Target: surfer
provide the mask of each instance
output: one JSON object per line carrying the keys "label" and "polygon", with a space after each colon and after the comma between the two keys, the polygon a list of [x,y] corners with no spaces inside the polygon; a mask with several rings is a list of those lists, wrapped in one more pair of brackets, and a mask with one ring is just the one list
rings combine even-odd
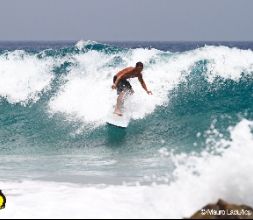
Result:
{"label": "surfer", "polygon": [[129,94],[133,94],[134,92],[131,85],[127,79],[132,78],[138,77],[138,79],[141,84],[143,88],[147,93],[147,94],[152,95],[152,91],[148,90],[146,85],[143,79],[142,73],[141,73],[143,69],[143,63],[141,62],[137,62],[135,67],[128,67],[124,69],[119,72],[114,76],[113,81],[112,89],[117,89],[118,99],[117,97],[117,102],[115,107],[114,114],[116,114],[120,116],[122,116],[121,107],[122,106],[125,95]]}

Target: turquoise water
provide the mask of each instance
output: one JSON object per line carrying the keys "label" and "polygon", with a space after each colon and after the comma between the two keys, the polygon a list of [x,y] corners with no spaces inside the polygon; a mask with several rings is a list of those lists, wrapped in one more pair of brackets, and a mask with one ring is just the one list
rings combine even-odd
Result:
{"label": "turquoise water", "polygon": [[[222,187],[232,190],[227,182],[219,178],[220,174],[225,179],[234,175],[225,168],[231,164],[243,162],[242,167],[252,168],[251,157],[247,157],[235,147],[251,146],[251,122],[253,118],[252,90],[253,82],[253,43],[227,42],[171,43],[167,42],[113,42],[101,43],[90,41],[80,41],[76,43],[70,42],[32,42],[0,43],[0,170],[1,184],[8,190],[8,186],[17,181],[40,181],[58,184],[62,182],[95,186],[102,183],[108,186],[120,186],[124,184],[131,186],[162,184],[168,186],[170,192],[178,191],[170,186],[177,185],[183,179],[190,182],[182,186],[189,188],[202,188],[198,185],[192,185],[194,178],[203,178],[198,181],[208,184],[212,187],[215,181],[221,181]],[[138,60],[144,63],[144,79],[154,95],[148,97],[135,78],[130,81],[136,93],[126,101],[124,111],[132,116],[129,126],[125,129],[108,126],[106,120],[112,109],[117,97],[111,87],[113,75],[126,66],[133,66]],[[244,170],[238,184],[251,192],[251,179],[246,179],[248,173]],[[217,170],[217,163],[222,168],[218,176],[213,174],[209,169]],[[238,200],[252,202],[249,197],[245,196]],[[208,173],[202,174],[204,167],[208,167]],[[217,195],[210,191],[210,199]],[[178,203],[183,195],[178,192]],[[235,153],[236,157],[225,155]],[[228,195],[227,191],[220,195]],[[197,204],[205,200],[199,199]],[[172,216],[182,216],[178,213]],[[223,158],[221,163],[218,158]]]}

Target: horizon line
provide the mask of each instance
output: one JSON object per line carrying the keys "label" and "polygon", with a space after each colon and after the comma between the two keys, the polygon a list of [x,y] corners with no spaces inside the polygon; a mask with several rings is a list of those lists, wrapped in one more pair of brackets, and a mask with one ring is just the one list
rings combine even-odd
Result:
{"label": "horizon line", "polygon": [[89,40],[91,39],[86,40],[82,39],[76,40],[47,40],[43,39],[45,40],[0,40],[0,42],[71,42],[88,41],[94,41],[99,43],[100,42],[243,42],[253,42],[253,40]]}

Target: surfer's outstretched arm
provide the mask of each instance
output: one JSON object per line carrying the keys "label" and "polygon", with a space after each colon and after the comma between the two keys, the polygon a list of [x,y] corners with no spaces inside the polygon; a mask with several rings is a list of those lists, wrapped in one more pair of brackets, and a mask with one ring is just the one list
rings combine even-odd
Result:
{"label": "surfer's outstretched arm", "polygon": [[141,84],[143,88],[147,93],[147,94],[152,95],[152,93],[149,89],[148,91],[145,81],[143,79],[142,75],[138,77],[138,79]]}

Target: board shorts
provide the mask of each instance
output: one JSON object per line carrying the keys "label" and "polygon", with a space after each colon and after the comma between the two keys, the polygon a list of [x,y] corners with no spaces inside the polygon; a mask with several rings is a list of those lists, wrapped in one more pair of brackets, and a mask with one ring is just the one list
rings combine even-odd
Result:
{"label": "board shorts", "polygon": [[[122,91],[130,92],[132,91],[132,87],[130,83],[125,79],[122,80],[121,79],[117,86],[117,92],[118,96]],[[113,81],[113,83],[115,83],[117,78],[117,76],[114,76]]]}

